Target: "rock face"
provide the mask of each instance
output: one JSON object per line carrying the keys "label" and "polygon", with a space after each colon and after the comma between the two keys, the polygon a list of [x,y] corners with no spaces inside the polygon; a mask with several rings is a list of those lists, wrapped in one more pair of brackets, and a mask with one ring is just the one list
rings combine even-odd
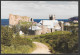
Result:
{"label": "rock face", "polygon": [[30,17],[24,16],[22,16],[10,14],[9,17],[9,25],[16,25],[20,22],[18,21],[25,21],[23,22],[27,21],[25,22],[30,22]]}

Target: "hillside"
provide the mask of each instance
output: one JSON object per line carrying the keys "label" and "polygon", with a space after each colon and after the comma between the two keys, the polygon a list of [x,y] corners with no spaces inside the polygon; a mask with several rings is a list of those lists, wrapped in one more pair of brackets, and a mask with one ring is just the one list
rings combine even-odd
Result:
{"label": "hillside", "polygon": [[77,16],[69,18],[69,22],[70,21],[78,20],[78,17]]}

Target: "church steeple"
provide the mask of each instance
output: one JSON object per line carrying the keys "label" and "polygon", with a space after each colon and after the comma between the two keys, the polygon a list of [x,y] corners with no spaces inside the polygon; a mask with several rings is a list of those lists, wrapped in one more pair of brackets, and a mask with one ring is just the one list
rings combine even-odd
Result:
{"label": "church steeple", "polygon": [[55,15],[49,15],[49,20],[55,20]]}

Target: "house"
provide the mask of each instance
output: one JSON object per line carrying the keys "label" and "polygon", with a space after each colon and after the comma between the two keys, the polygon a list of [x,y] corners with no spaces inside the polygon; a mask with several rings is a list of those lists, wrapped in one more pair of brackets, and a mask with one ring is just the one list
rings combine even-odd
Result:
{"label": "house", "polygon": [[78,20],[74,20],[73,23],[78,23]]}
{"label": "house", "polygon": [[[42,21],[39,22],[39,23],[43,25],[44,26],[45,26],[49,29],[54,29],[52,28],[56,29],[56,30],[61,28],[58,21],[57,20],[42,20]],[[43,24],[42,23],[42,22],[43,21]]]}
{"label": "house", "polygon": [[[54,32],[56,28],[56,27],[60,27],[58,29],[61,27],[58,25],[58,21],[56,20],[41,20],[39,23],[43,26],[42,30],[43,28],[43,32],[47,33]],[[44,28],[45,27],[47,28]],[[47,30],[46,31],[46,29],[47,29]]]}
{"label": "house", "polygon": [[42,28],[41,28],[37,26],[31,26],[29,29],[29,35],[35,35],[33,34],[37,35],[40,35],[42,31]]}
{"label": "house", "polygon": [[33,33],[36,35],[44,34],[53,32],[62,30],[62,32],[64,28],[63,25],[63,21],[59,22],[58,20],[55,20],[55,17],[51,15],[50,19],[48,20],[41,20],[38,24],[37,22],[36,26],[32,26],[32,28],[30,27],[29,29],[31,34],[32,31],[35,31]]}
{"label": "house", "polygon": [[21,31],[20,30],[19,35],[23,35],[24,33]]}
{"label": "house", "polygon": [[64,25],[69,26],[70,26],[70,23],[69,22],[65,22]]}

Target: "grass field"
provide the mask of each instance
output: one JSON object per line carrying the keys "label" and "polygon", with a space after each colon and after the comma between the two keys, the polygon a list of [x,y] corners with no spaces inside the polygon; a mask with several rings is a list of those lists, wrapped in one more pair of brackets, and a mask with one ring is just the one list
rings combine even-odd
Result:
{"label": "grass field", "polygon": [[5,46],[1,45],[1,53],[4,54],[28,54],[32,52],[35,48],[36,47],[34,43],[32,47],[28,45],[21,45],[23,46],[19,45],[21,46],[15,46],[17,47],[12,46],[8,47],[10,46]]}

